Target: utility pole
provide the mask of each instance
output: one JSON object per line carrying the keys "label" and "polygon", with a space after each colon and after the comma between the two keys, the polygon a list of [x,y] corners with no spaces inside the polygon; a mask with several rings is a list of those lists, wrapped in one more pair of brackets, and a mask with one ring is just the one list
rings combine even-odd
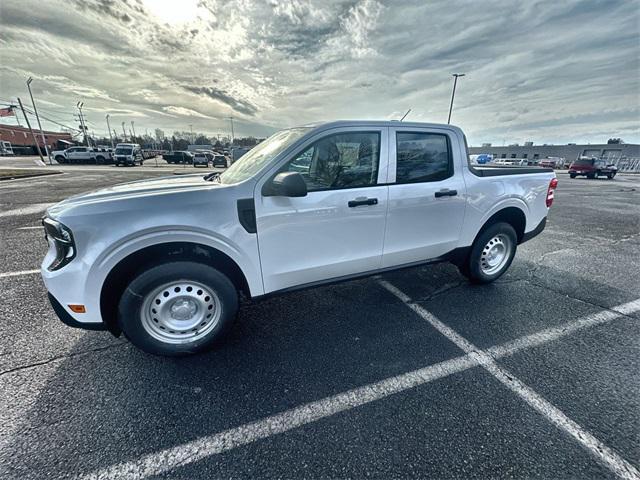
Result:
{"label": "utility pole", "polygon": [[124,140],[125,144],[127,141],[127,137],[125,127],[125,123],[123,120],[122,125]]}
{"label": "utility pole", "polygon": [[460,73],[455,73],[451,75],[454,77],[454,82],[451,99],[449,112],[448,119],[447,123],[450,124],[451,114],[452,114],[452,110],[454,99],[456,88],[458,77],[464,77],[465,75],[464,73],[458,74]]}
{"label": "utility pole", "polygon": [[108,129],[110,139],[111,147],[114,148],[114,144],[112,135],[109,122],[109,114],[107,114],[106,117],[106,121]]}
{"label": "utility pole", "polygon": [[[20,122],[19,117],[17,113],[14,114],[15,118],[19,127],[23,127],[22,126]],[[18,108],[16,105],[12,105],[12,103],[9,107],[13,110],[12,111]]]}
{"label": "utility pole", "polygon": [[30,76],[26,82],[34,110],[34,111],[40,131],[44,148],[47,155],[49,161],[49,165],[52,165],[51,155],[48,148],[39,117],[30,86],[31,82],[34,80]]}
{"label": "utility pole", "polygon": [[40,157],[40,158],[43,164],[44,163],[44,159],[41,151],[38,145],[37,139],[35,134],[32,129],[29,121],[20,98],[18,96],[18,101],[28,127],[31,133]]}
{"label": "utility pole", "polygon": [[82,102],[77,102],[77,107],[80,113],[79,112],[79,117],[85,140],[87,147],[91,147],[90,143],[86,125],[84,121],[84,116],[82,112],[82,110],[84,103]]}
{"label": "utility pole", "polygon": [[234,136],[234,132],[233,117],[231,116],[227,118],[230,120],[231,128],[231,145],[234,145],[235,138]]}

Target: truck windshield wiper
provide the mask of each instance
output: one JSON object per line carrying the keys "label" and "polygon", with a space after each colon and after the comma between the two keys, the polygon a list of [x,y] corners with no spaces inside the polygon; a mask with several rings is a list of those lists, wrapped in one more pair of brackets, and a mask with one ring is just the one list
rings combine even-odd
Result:
{"label": "truck windshield wiper", "polygon": [[204,176],[203,179],[206,181],[218,181],[219,179],[220,173],[218,172],[214,172]]}

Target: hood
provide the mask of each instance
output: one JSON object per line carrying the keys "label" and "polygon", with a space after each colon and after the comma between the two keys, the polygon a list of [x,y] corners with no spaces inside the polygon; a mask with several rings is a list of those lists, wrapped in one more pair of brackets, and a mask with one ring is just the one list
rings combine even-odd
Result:
{"label": "hood", "polygon": [[202,174],[194,174],[192,175],[178,175],[124,183],[86,193],[81,194],[70,197],[51,207],[47,211],[48,215],[55,217],[69,207],[106,201],[123,199],[135,197],[141,197],[158,195],[167,193],[180,192],[191,190],[208,189],[222,186],[214,182],[204,180]]}

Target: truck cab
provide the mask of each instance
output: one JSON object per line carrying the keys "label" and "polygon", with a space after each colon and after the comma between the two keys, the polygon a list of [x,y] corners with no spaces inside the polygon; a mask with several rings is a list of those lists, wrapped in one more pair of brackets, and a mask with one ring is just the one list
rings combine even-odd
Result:
{"label": "truck cab", "polygon": [[7,141],[1,141],[0,144],[0,156],[13,156],[14,152],[11,143]]}
{"label": "truck cab", "polygon": [[452,261],[472,283],[490,283],[506,273],[519,245],[543,231],[557,184],[553,170],[537,167],[497,167],[470,165],[465,137],[459,128],[449,125],[379,121],[343,121],[286,129],[259,144],[221,173],[195,174],[133,182],[74,197],[49,208],[44,221],[50,249],[42,264],[42,273],[54,309],[66,324],[82,328],[107,329],[118,336],[123,330],[131,341],[146,351],[163,355],[183,355],[207,349],[222,338],[237,314],[239,297],[258,299],[294,290],[433,262]]}

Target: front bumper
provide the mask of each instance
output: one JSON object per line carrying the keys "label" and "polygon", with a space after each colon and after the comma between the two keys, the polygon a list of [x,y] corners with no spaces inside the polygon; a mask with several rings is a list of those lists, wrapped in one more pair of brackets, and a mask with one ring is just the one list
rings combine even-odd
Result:
{"label": "front bumper", "polygon": [[71,315],[58,301],[49,291],[47,295],[54,311],[61,321],[66,325],[74,328],[78,328],[90,330],[97,330],[99,331],[108,329],[103,322],[97,323],[92,323],[80,322],[74,319]]}

